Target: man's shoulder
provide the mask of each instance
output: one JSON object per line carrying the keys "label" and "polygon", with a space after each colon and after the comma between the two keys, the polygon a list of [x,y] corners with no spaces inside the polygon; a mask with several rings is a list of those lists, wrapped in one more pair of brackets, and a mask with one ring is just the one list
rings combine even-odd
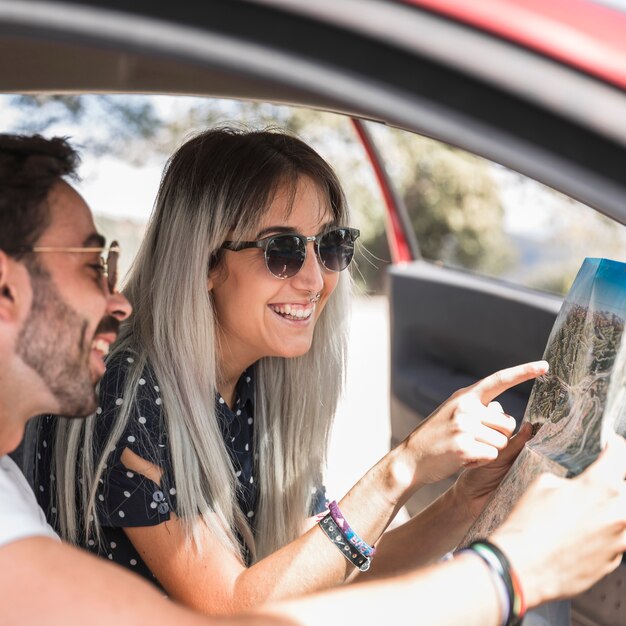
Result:
{"label": "man's shoulder", "polygon": [[57,538],[56,534],[46,521],[44,513],[38,504],[35,495],[21,471],[14,461],[7,456],[1,456],[0,461],[0,546],[23,538],[34,536],[42,536]]}
{"label": "man's shoulder", "polygon": [[15,462],[8,456],[8,455],[0,456],[0,512],[4,511],[7,499],[22,499],[27,503],[34,494],[22,472]]}

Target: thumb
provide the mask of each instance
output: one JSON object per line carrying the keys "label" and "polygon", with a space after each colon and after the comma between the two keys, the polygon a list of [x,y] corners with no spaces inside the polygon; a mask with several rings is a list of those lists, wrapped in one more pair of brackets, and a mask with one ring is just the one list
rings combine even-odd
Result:
{"label": "thumb", "polygon": [[506,462],[516,457],[521,451],[525,445],[532,437],[532,425],[528,422],[524,422],[517,433],[511,437],[506,447],[502,450],[498,456],[498,460]]}

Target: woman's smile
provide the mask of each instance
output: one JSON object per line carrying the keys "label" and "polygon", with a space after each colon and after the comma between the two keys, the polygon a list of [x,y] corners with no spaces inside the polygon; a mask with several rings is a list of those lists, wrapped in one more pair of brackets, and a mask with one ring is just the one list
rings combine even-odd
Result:
{"label": "woman's smile", "polygon": [[315,304],[308,303],[306,304],[298,304],[295,303],[291,304],[272,304],[268,305],[271,310],[286,320],[299,321],[309,321],[315,310]]}

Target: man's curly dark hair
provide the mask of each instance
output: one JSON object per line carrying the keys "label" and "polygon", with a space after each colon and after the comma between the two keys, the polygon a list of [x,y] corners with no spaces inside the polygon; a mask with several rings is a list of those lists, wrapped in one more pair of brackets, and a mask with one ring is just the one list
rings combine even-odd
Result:
{"label": "man's curly dark hair", "polygon": [[39,135],[0,134],[0,249],[13,253],[33,245],[49,224],[49,210],[47,198],[52,186],[65,177],[76,178],[76,171],[80,161],[78,154],[69,144],[65,138],[58,137],[47,139]]}

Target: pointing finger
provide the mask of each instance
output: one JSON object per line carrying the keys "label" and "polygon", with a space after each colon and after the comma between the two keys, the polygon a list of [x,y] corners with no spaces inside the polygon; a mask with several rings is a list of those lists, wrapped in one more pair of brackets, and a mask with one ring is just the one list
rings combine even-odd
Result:
{"label": "pointing finger", "polygon": [[498,371],[488,376],[475,384],[474,390],[484,404],[488,404],[496,397],[508,389],[525,381],[530,380],[547,372],[549,367],[547,361],[537,361],[516,366]]}

